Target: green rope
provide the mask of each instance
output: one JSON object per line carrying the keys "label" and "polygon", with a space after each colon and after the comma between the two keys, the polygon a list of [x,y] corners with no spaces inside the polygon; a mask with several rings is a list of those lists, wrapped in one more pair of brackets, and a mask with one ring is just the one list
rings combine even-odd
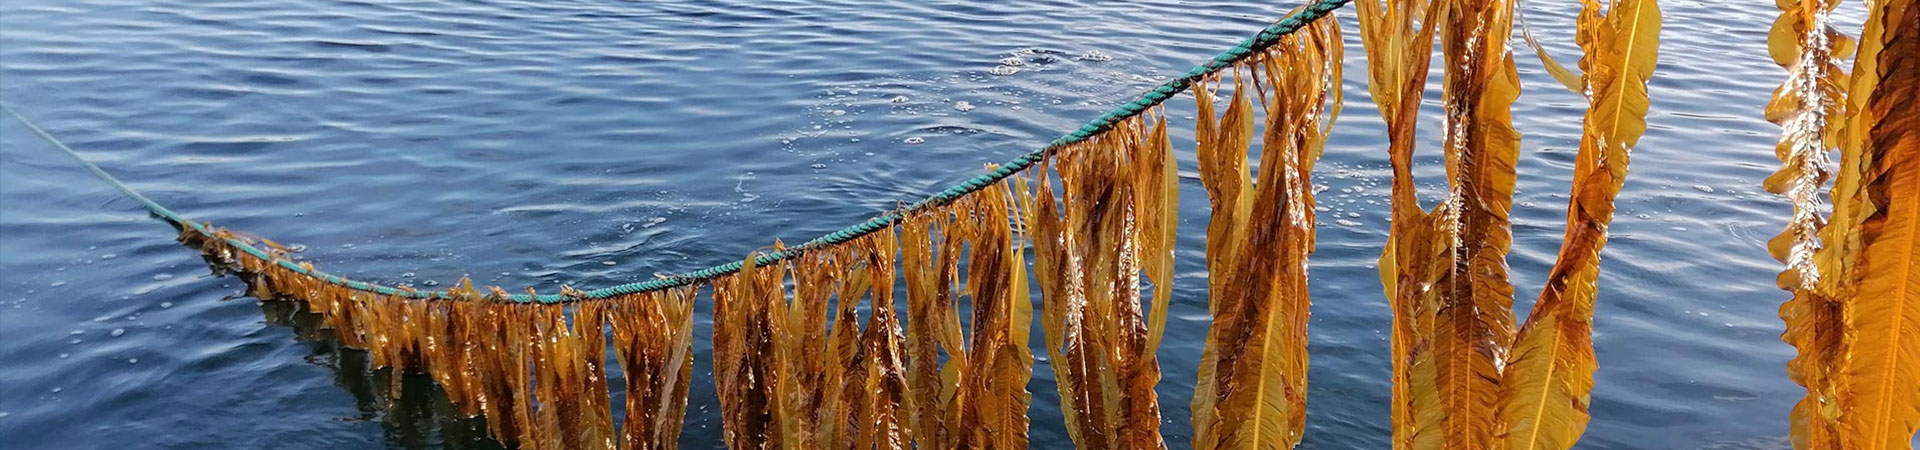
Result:
{"label": "green rope", "polygon": [[[1206,77],[1270,47],[1280,39],[1348,4],[1352,0],[1319,0],[1268,26],[1253,37],[1193,68],[1183,76],[1167,82],[1038,149],[1009,160],[990,172],[972,178],[895,212],[887,213],[786,249],[759,254],[754,261],[757,266],[769,265],[795,258],[815,249],[842,244],[889,227],[918,212],[946,205],[1031,167],[1053,153],[1068,146],[1086,141],[1190,88]],[[732,262],[699,270],[688,274],[594,289],[575,296],[551,294],[538,295],[512,294],[506,300],[522,303],[563,303],[592,299],[603,299],[686,286],[739,272],[744,262]],[[144,206],[154,215],[178,227],[189,227],[211,238],[218,238],[207,225],[191,221],[134,190],[5,104],[0,107],[26,125],[32,132],[79,162],[93,174]],[[356,281],[310,269],[272,255],[240,239],[224,238],[226,244],[265,261],[271,261],[291,271],[355,290],[418,299],[450,299],[455,297],[444,291],[415,291]]]}

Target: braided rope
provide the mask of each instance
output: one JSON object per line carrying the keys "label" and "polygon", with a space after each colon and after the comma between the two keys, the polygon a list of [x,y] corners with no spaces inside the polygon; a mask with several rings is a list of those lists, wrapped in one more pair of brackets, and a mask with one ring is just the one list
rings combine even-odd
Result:
{"label": "braided rope", "polygon": [[[906,207],[810,240],[790,248],[761,254],[754,259],[756,266],[769,265],[798,257],[812,250],[842,244],[890,227],[917,213],[950,204],[958,199],[1019,173],[1065,147],[1086,141],[1190,88],[1205,78],[1270,47],[1280,39],[1348,4],[1352,0],[1318,0],[1267,27],[1253,37],[1193,68],[1183,75],[1144,93],[1141,97],[1104,114],[1041,148],[1011,159],[989,172],[979,175]],[[218,237],[210,226],[190,220],[141,194],[116,178],[5,104],[0,107],[26,125],[30,131],[79,162],[90,172],[142,205],[157,217],[176,226],[191,228],[211,238],[222,239],[229,245],[264,261],[273,261],[282,268],[350,289],[391,296],[419,299],[451,299],[456,297],[445,291],[415,291],[356,281],[304,267],[284,258],[278,258],[240,239]],[[504,299],[511,302],[553,304],[596,299],[603,299],[686,286],[736,273],[742,269],[743,261],[737,261],[703,269],[687,274],[594,289],[575,295],[543,294],[513,294]]]}

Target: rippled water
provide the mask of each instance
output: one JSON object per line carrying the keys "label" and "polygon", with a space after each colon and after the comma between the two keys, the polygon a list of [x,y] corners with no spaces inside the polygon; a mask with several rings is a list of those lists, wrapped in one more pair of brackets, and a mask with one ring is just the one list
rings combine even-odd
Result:
{"label": "rippled water", "polygon": [[[986,2],[559,1],[13,0],[0,8],[0,97],[155,198],[193,217],[306,246],[305,256],[359,279],[423,285],[462,277],[508,286],[607,285],[730,261],[776,237],[801,241],[962,180],[981,166],[1030,149],[1235,42],[1296,2]],[[244,298],[236,280],[210,277],[193,253],[172,243],[169,229],[8,120],[0,123],[0,287],[0,448],[461,448],[490,446],[471,420],[448,419],[443,401],[411,400],[385,406],[384,376],[368,374],[362,354],[296,338],[304,329],[285,306]],[[1801,391],[1785,377],[1774,263],[1762,249],[1788,207],[1756,187],[1771,167],[1774,130],[1758,113],[1782,74],[1764,55],[1772,5],[1671,0],[1647,135],[1636,152],[1604,263],[1596,339],[1601,364],[1584,449],[1786,449],[1786,411]],[[1349,12],[1340,13],[1349,33],[1348,108],[1316,176],[1324,191],[1318,254],[1314,254],[1308,448],[1386,448],[1388,316],[1374,264],[1386,234],[1386,164],[1381,124],[1365,93],[1363,61]],[[1525,138],[1514,220],[1513,272],[1522,313],[1537,293],[1558,245],[1583,104],[1522,58],[1524,94],[1512,115]],[[1206,202],[1183,152],[1182,245],[1160,390],[1169,442],[1182,447],[1190,436],[1186,405],[1207,323],[1201,248]],[[1039,364],[1032,386],[1035,447],[1066,447],[1047,364]],[[1571,2],[1526,2],[1526,18],[1562,58],[1572,58]],[[717,407],[710,383],[695,384],[685,441],[691,449],[719,445]],[[1440,181],[1439,156],[1428,150],[1420,176],[1429,188]],[[1430,103],[1421,139],[1437,144],[1438,107]],[[1191,115],[1190,101],[1174,103],[1175,119]],[[409,392],[431,392],[431,384],[414,377]]]}

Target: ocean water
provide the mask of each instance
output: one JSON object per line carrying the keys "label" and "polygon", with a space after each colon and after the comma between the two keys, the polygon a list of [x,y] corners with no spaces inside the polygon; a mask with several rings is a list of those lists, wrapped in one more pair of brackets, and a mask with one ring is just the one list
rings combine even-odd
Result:
{"label": "ocean water", "polygon": [[[428,286],[465,277],[502,286],[603,286],[730,261],[777,238],[799,242],[937,191],[992,163],[1028,151],[1245,37],[1298,3],[1185,1],[1110,2],[455,0],[352,1],[12,0],[0,6],[0,98],[161,202],[192,217],[304,247],[303,257],[357,279]],[[421,376],[403,378],[404,399],[390,399],[387,374],[368,371],[364,354],[300,337],[314,332],[289,305],[245,297],[239,280],[212,277],[194,253],[173,243],[170,229],[6,118],[0,125],[0,447],[26,449],[153,448],[491,448],[478,421],[454,417]],[[1784,75],[1767,57],[1763,38],[1776,12],[1769,2],[1669,1],[1647,135],[1636,150],[1603,263],[1595,340],[1600,364],[1584,449],[1787,449],[1786,411],[1803,392],[1786,378],[1775,264],[1763,249],[1789,207],[1757,186],[1773,166],[1774,129],[1759,110]],[[1387,232],[1387,166],[1382,125],[1366,93],[1364,61],[1351,11],[1340,11],[1347,36],[1346,110],[1313,180],[1321,186],[1319,246],[1312,259],[1311,387],[1305,449],[1387,448],[1389,315],[1374,265]],[[1521,46],[1523,93],[1512,114],[1523,139],[1511,261],[1519,315],[1532,305],[1558,247],[1584,99],[1557,86]],[[1191,438],[1187,406],[1207,323],[1202,245],[1207,203],[1192,171],[1190,100],[1170,102],[1182,172],[1181,241],[1168,336],[1161,350],[1163,431],[1176,449]],[[688,448],[719,447],[719,421],[702,340],[683,443]],[[1035,448],[1068,448],[1048,365],[1036,364],[1031,431]],[[1552,52],[1571,64],[1573,2],[1523,2],[1521,12]],[[1420,178],[1430,205],[1441,183],[1436,83],[1421,122]],[[702,303],[698,337],[712,332]]]}

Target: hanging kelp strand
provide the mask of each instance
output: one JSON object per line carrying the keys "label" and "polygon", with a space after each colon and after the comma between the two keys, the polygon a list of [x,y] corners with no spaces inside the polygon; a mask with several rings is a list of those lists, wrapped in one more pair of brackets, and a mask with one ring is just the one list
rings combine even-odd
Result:
{"label": "hanging kelp strand", "polygon": [[636,295],[632,300],[607,304],[603,309],[612,330],[614,350],[624,377],[625,415],[621,437],[622,447],[628,449],[671,449],[677,446],[687,404],[687,391],[691,382],[693,327],[692,303],[698,286]]}
{"label": "hanging kelp strand", "polygon": [[[1364,4],[1360,12],[1374,83],[1369,87],[1389,128],[1389,153],[1394,172],[1392,234],[1381,261],[1382,281],[1395,317],[1393,327],[1395,447],[1418,449],[1484,449],[1492,446],[1501,367],[1513,334],[1512,294],[1505,257],[1512,240],[1507,219],[1512,200],[1519,137],[1510,124],[1510,107],[1520,92],[1507,38],[1512,28],[1513,3],[1503,0],[1462,0],[1427,4],[1415,1],[1389,1],[1384,10],[1377,4]],[[1449,192],[1445,202],[1428,213],[1416,203],[1411,167],[1415,122],[1435,26],[1444,31],[1441,45],[1445,68],[1443,152],[1446,158]]]}
{"label": "hanging kelp strand", "polygon": [[1646,86],[1654,71],[1662,19],[1655,0],[1614,0],[1603,15],[1599,1],[1586,0],[1578,20],[1578,40],[1585,56],[1579,62],[1581,91],[1590,94],[1581,143],[1576,157],[1565,236],[1544,290],[1515,338],[1511,361],[1503,368],[1496,435],[1493,448],[1515,450],[1570,449],[1583,433],[1588,419],[1587,409],[1597,363],[1593,352],[1592,331],[1600,258],[1614,210],[1614,199],[1624,183],[1630,152],[1646,129],[1645,117],[1650,103]]}
{"label": "hanging kelp strand", "polygon": [[1361,0],[1357,7],[1362,41],[1367,53],[1370,94],[1387,127],[1389,162],[1392,170],[1389,235],[1378,265],[1384,292],[1392,314],[1390,352],[1392,367],[1391,421],[1393,449],[1410,449],[1417,426],[1413,397],[1412,354],[1414,348],[1429,351],[1431,321],[1415,321],[1414,317],[1426,317],[1438,291],[1432,288],[1439,278],[1438,261],[1445,243],[1431,238],[1434,218],[1419,205],[1411,168],[1419,106],[1425,92],[1439,8],[1424,0]]}
{"label": "hanging kelp strand", "polygon": [[[1768,106],[1767,117],[1784,127],[1777,151],[1784,166],[1766,182],[1769,190],[1786,195],[1795,206],[1788,230],[1771,243],[1770,250],[1788,266],[1778,282],[1793,295],[1779,310],[1788,328],[1782,338],[1798,350],[1787,372],[1809,392],[1791,412],[1792,444],[1799,449],[1909,449],[1920,421],[1920,334],[1920,237],[1920,139],[1920,87],[1920,9],[1910,0],[1870,2],[1851,77],[1839,71],[1839,65],[1855,47],[1853,41],[1828,26],[1828,14],[1837,2],[1781,2],[1783,12],[1768,39],[1776,60],[1789,70],[1788,79]],[[1826,179],[1826,152],[1835,145],[1842,151],[1832,190],[1832,222],[1822,223],[1818,189]]]}
{"label": "hanging kelp strand", "polygon": [[[1202,116],[1198,154],[1201,180],[1215,209],[1207,237],[1209,308],[1214,317],[1205,345],[1193,407],[1196,449],[1255,449],[1292,448],[1300,442],[1304,430],[1307,365],[1306,343],[1309,306],[1306,262],[1314,247],[1314,204],[1311,174],[1340,105],[1342,42],[1337,26],[1328,21],[1284,38],[1280,46],[1236,71],[1229,107],[1217,126],[1212,121],[1212,100],[1206,91],[1197,91]],[[1265,112],[1259,166],[1249,179],[1248,153],[1254,127],[1251,97],[1257,97]]]}
{"label": "hanging kelp strand", "polygon": [[[1025,182],[1017,188],[1028,237],[1033,243],[1045,308],[1042,321],[1070,435],[1081,448],[1165,448],[1158,429],[1160,418],[1154,388],[1161,379],[1152,338],[1164,328],[1166,296],[1170,295],[1171,259],[1170,237],[1173,176],[1163,114],[1129,120],[1104,136],[1063,151],[1055,160],[1065,194],[1057,206],[1050,179],[1044,170],[1035,174],[1040,189],[1033,192]],[[1155,278],[1156,298],[1152,318],[1143,311],[1139,282],[1142,268]]]}
{"label": "hanging kelp strand", "polygon": [[[1779,1],[1781,14],[1767,37],[1773,60],[1790,72],[1767,106],[1766,117],[1784,128],[1775,150],[1783,165],[1764,184],[1767,190],[1787,196],[1795,209],[1786,229],[1769,243],[1769,251],[1788,266],[1778,279],[1778,285],[1794,294],[1779,312],[1788,327],[1782,338],[1799,352],[1789,364],[1789,376],[1808,389],[1808,395],[1793,409],[1791,422],[1796,445],[1806,448],[1840,448],[1837,401],[1837,368],[1844,356],[1842,304],[1832,289],[1822,290],[1822,271],[1815,256],[1823,251],[1819,235],[1824,224],[1824,204],[1818,191],[1830,179],[1828,152],[1840,132],[1835,119],[1844,113],[1844,74],[1835,60],[1851,49],[1850,41],[1830,25],[1830,10],[1838,5],[1838,0]],[[1836,189],[1851,190],[1858,182],[1851,178]]]}

